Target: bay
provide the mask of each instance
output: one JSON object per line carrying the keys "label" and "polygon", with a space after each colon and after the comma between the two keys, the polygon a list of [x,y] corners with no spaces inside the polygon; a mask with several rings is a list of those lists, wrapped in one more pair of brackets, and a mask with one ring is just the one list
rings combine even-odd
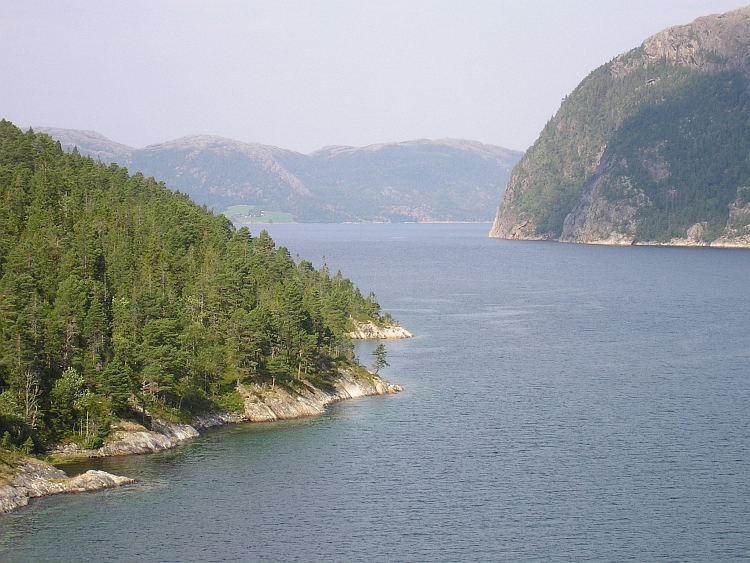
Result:
{"label": "bay", "polygon": [[[235,426],[208,434],[174,452],[97,461],[102,468],[139,479],[136,486],[110,492],[36,500],[25,510],[0,519],[0,561],[155,561],[376,561],[738,561],[750,559],[750,252],[699,248],[604,247],[491,240],[488,225],[268,225],[272,237],[292,253],[350,277],[366,293],[374,291],[382,305],[417,337],[386,344],[390,366],[380,373],[406,389],[400,395],[341,402],[322,417],[284,423]],[[355,350],[364,363],[371,363],[374,343],[360,343]]]}

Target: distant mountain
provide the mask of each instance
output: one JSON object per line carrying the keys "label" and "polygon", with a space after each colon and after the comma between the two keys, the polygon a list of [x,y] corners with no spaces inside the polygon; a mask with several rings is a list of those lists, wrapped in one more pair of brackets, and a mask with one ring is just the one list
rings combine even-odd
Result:
{"label": "distant mountain", "polygon": [[307,156],[285,153],[278,158],[305,183],[315,195],[327,201],[335,202],[354,216],[367,220],[390,221],[472,221],[491,220],[498,197],[503,192],[513,166],[520,158],[522,153],[476,142],[452,139],[424,140],[374,145],[362,148],[346,147],[326,147]]}
{"label": "distant mountain", "polygon": [[196,135],[138,149],[116,143],[95,132],[39,127],[35,131],[48,133],[67,150],[77,147],[81,153],[125,166],[132,172],[138,171],[164,181],[168,187],[189,194],[194,201],[222,211],[232,205],[244,204],[267,210],[291,213],[299,221],[315,222],[370,221],[490,221],[512,170],[522,153],[476,142],[450,139],[434,141],[424,140],[374,145],[362,148],[348,147],[327,147],[308,155],[275,147],[212,136]]}
{"label": "distant mountain", "polygon": [[79,130],[45,127],[37,127],[35,131],[45,133],[49,135],[60,142],[63,148],[70,150],[77,145],[80,151],[85,154],[94,158],[99,158],[104,162],[108,163],[126,158],[137,149],[114,142],[97,132],[88,130]]}
{"label": "distant mountain", "polygon": [[596,69],[571,93],[514,170],[489,236],[516,239],[543,239],[585,243],[750,246],[750,26],[750,6],[726,14],[701,17],[689,25],[673,27],[652,36],[639,47]]}

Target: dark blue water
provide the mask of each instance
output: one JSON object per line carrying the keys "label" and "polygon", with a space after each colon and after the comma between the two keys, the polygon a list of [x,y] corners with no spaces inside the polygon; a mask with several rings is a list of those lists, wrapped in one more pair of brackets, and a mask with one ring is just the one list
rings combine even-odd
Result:
{"label": "dark blue water", "polygon": [[[163,454],[102,461],[102,467],[140,479],[138,486],[104,493],[43,499],[0,521],[0,561],[306,562],[603,561],[748,561],[750,553],[750,251],[635,247],[619,248],[488,240],[488,225],[273,225],[268,229],[278,242],[320,266],[323,256],[332,272],[339,268],[366,292],[375,291],[382,305],[418,336],[413,340],[387,343],[389,366],[381,374],[406,388],[401,395],[339,403],[327,416],[288,423],[236,426],[207,435],[180,449]],[[374,343],[358,346],[359,356],[369,364]]]}

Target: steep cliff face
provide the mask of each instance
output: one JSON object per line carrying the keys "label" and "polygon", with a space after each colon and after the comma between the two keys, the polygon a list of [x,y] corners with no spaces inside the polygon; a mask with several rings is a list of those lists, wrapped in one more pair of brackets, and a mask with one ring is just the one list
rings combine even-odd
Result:
{"label": "steep cliff face", "polygon": [[610,244],[694,244],[728,246],[747,246],[747,224],[744,210],[747,188],[750,184],[750,20],[750,7],[725,14],[703,17],[690,24],[667,29],[648,39],[639,47],[594,70],[564,101],[560,109],[513,171],[490,235],[499,238]]}

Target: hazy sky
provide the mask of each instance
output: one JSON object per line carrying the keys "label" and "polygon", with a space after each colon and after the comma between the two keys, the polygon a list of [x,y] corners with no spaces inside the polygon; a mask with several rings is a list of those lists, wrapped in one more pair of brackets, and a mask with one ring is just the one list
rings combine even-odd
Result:
{"label": "hazy sky", "polygon": [[308,152],[330,144],[361,146],[381,142],[450,137],[465,138],[521,150],[527,148],[566,96],[590,71],[666,27],[690,22],[698,16],[741,8],[742,0],[614,0],[464,1],[143,0],[0,0],[0,116],[22,126],[39,125],[96,130],[113,140],[138,147],[196,133],[213,134]]}

